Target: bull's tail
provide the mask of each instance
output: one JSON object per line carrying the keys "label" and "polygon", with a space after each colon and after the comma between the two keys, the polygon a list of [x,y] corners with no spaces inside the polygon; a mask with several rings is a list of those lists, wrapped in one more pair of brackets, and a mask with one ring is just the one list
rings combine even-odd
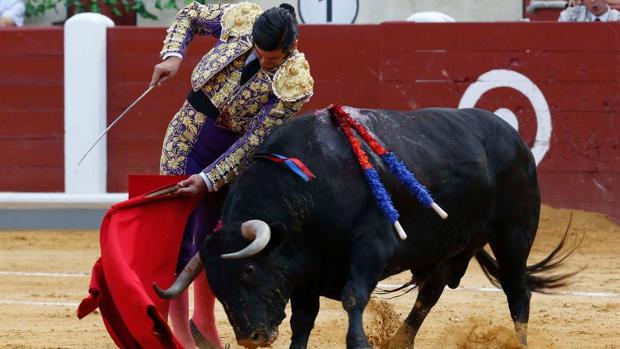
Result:
{"label": "bull's tail", "polygon": [[[580,272],[581,269],[573,272],[556,274],[549,274],[563,264],[574,252],[579,246],[583,240],[584,234],[579,234],[571,245],[567,245],[570,225],[570,222],[561,241],[548,256],[541,261],[533,265],[526,267],[527,283],[529,289],[534,292],[548,293],[552,289],[560,288],[570,283],[570,278]],[[497,287],[501,287],[500,282],[500,269],[498,263],[489,253],[484,250],[480,250],[475,256],[483,271],[489,280]]]}

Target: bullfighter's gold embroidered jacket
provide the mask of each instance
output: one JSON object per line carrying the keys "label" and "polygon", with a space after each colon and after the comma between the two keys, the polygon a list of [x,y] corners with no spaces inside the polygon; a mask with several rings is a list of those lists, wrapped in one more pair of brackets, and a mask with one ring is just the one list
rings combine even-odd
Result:
{"label": "bullfighter's gold embroidered jacket", "polygon": [[310,74],[309,66],[304,54],[296,50],[292,52],[282,65],[272,71],[262,69],[244,84],[240,85],[241,74],[246,60],[252,51],[253,45],[251,33],[255,19],[263,12],[257,4],[245,2],[237,4],[210,4],[204,5],[193,2],[180,11],[168,30],[161,53],[163,58],[172,55],[183,56],[194,35],[212,35],[218,38],[216,45],[203,57],[192,73],[191,82],[194,91],[202,90],[220,112],[216,125],[243,135],[233,145],[213,163],[207,166],[203,171],[215,189],[232,181],[247,163],[254,150],[270,132],[272,128],[292,117],[313,94],[313,80]]}

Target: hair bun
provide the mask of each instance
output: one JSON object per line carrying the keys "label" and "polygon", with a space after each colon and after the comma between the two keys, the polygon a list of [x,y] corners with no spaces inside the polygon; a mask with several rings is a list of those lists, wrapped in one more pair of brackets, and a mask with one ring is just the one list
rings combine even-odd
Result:
{"label": "hair bun", "polygon": [[291,5],[287,3],[281,3],[279,6],[279,7],[288,11],[295,20],[296,20],[296,13],[295,8]]}

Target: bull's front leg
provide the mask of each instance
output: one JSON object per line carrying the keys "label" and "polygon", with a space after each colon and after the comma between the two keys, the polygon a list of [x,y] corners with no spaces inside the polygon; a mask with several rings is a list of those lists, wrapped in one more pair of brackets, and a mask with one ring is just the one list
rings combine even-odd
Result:
{"label": "bull's front leg", "polygon": [[295,290],[291,296],[291,305],[292,315],[290,321],[290,323],[292,334],[290,349],[303,349],[307,348],[307,343],[317,315],[318,314],[320,305],[319,294],[313,291],[310,291],[306,288]]}
{"label": "bull's front leg", "polygon": [[347,346],[348,349],[371,348],[364,331],[362,318],[364,309],[368,301],[370,294],[363,286],[363,284],[356,282],[350,282],[343,288],[342,299],[342,304],[348,315],[348,328],[346,340]]}
{"label": "bull's front leg", "polygon": [[[369,300],[370,296],[382,274],[386,259],[385,255],[380,254],[390,250],[381,241],[369,239],[359,239],[351,245],[351,255],[348,278],[341,295],[341,299],[344,309],[347,311],[349,324],[346,341],[348,349],[371,348],[363,328],[363,312]],[[376,234],[368,234],[367,236],[376,236]]]}

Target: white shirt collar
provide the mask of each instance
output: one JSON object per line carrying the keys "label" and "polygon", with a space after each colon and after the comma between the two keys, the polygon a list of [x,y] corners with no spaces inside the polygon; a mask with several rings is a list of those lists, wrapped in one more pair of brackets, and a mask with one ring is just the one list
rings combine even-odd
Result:
{"label": "white shirt collar", "polygon": [[244,64],[244,66],[255,59],[257,59],[257,56],[255,50],[252,50],[251,54],[248,56]]}

